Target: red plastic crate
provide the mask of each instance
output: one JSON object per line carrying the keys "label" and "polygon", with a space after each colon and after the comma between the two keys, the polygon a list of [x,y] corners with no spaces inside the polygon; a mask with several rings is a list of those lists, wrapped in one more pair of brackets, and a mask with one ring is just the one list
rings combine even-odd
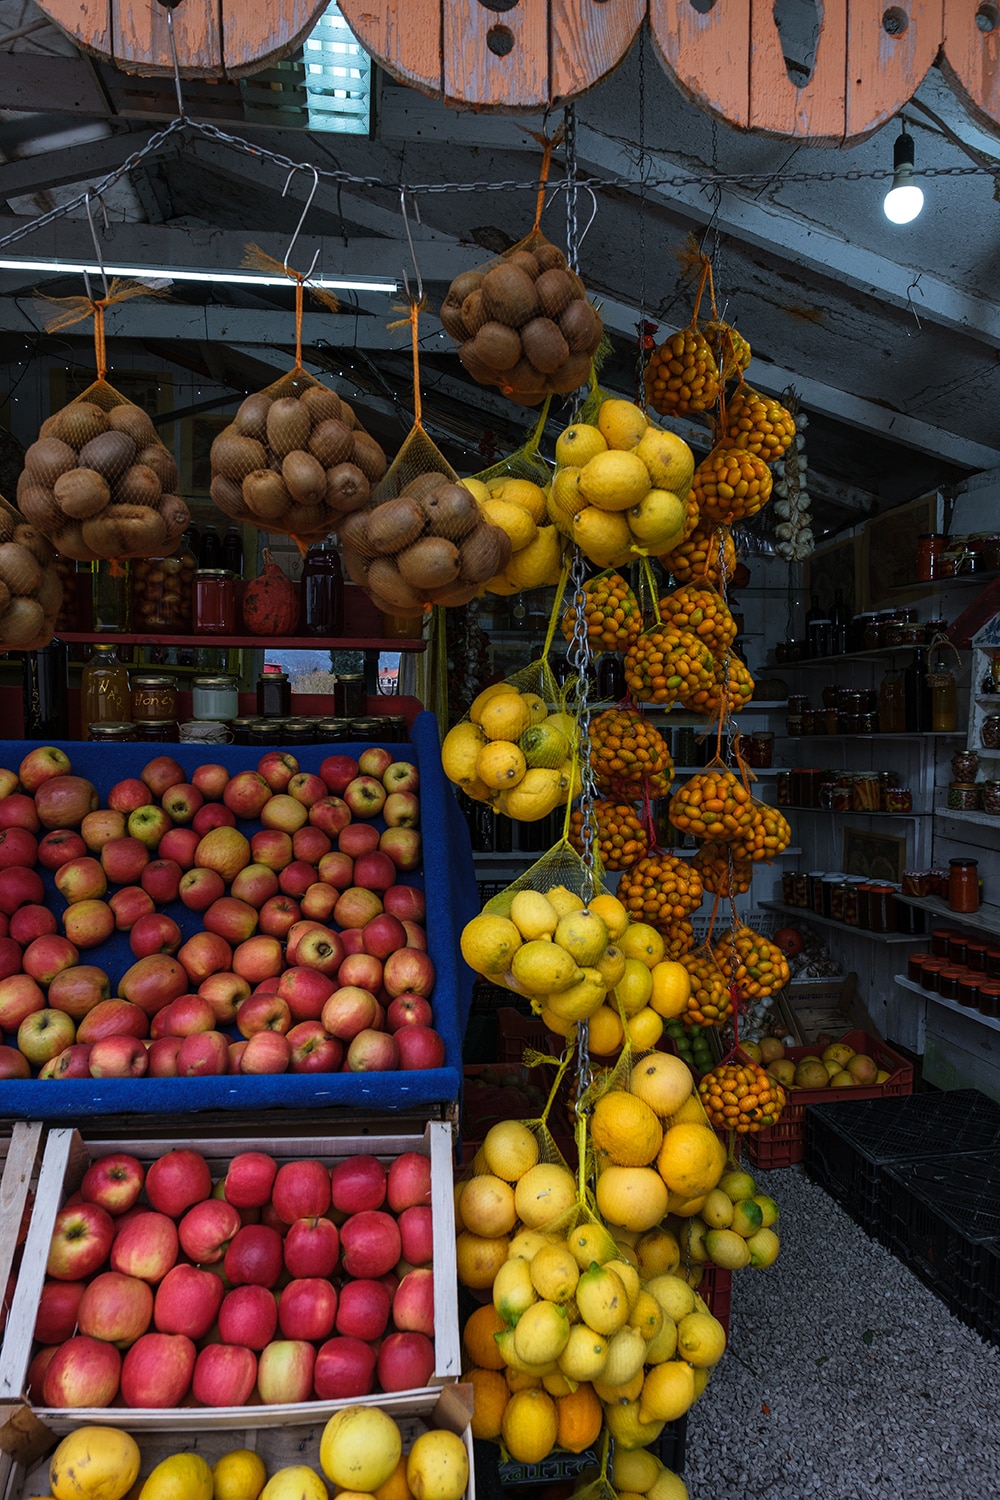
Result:
{"label": "red plastic crate", "polygon": [[[911,1064],[879,1038],[861,1030],[851,1030],[838,1039],[857,1051],[866,1053],[891,1076],[882,1083],[843,1089],[797,1089],[788,1091],[785,1109],[776,1124],[762,1131],[742,1136],[743,1154],[748,1165],[765,1170],[784,1167],[802,1162],[805,1156],[805,1112],[808,1105],[834,1104],[912,1094],[913,1088],[913,1069]],[[785,1056],[797,1062],[805,1056],[817,1055],[821,1049],[814,1044],[786,1049]]]}
{"label": "red plastic crate", "polygon": [[697,1288],[698,1293],[707,1304],[711,1312],[723,1326],[728,1340],[730,1329],[732,1290],[732,1271],[712,1264],[706,1264],[702,1279]]}
{"label": "red plastic crate", "polygon": [[551,1035],[540,1018],[523,1015],[512,1007],[500,1007],[496,1013],[498,1040],[498,1061],[505,1064],[522,1065],[525,1048],[530,1048],[549,1056],[560,1057],[566,1044],[565,1039]]}

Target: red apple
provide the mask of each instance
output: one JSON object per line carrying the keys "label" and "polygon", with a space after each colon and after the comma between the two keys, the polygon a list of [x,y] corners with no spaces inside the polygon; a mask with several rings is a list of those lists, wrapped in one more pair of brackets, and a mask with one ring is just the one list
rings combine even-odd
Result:
{"label": "red apple", "polygon": [[[88,855],[61,866],[55,873],[54,880],[55,887],[68,903],[73,904],[80,901],[100,898],[107,890],[107,878],[100,862]],[[3,899],[3,881],[4,877],[17,872],[5,871],[0,874],[0,903]],[[36,875],[40,888],[41,882]]]}
{"label": "red apple", "polygon": [[406,946],[423,952],[427,952],[427,935],[423,925],[404,919],[403,924],[407,937]]}
{"label": "red apple", "polygon": [[105,844],[112,840],[116,840],[125,836],[126,822],[124,814],[112,809],[99,809],[86,815],[80,826],[80,832],[89,851],[94,854],[100,854]]}
{"label": "red apple", "polygon": [[388,827],[411,829],[416,828],[419,822],[419,799],[411,793],[403,792],[391,792],[387,798],[383,810],[383,817]]}
{"label": "red apple", "polygon": [[291,779],[298,771],[298,760],[288,752],[275,750],[265,753],[258,762],[257,772],[264,780],[272,792],[283,792],[287,787]]}
{"label": "red apple", "polygon": [[75,1041],[75,1026],[71,1018],[62,1011],[46,1007],[27,1015],[17,1028],[16,1040],[18,1048],[33,1065],[40,1066],[55,1057]]}
{"label": "red apple", "polygon": [[340,893],[335,887],[321,882],[313,882],[303,894],[301,902],[301,912],[307,918],[325,922],[331,917]]}
{"label": "red apple", "polygon": [[294,860],[279,872],[279,886],[283,893],[296,899],[300,899],[315,881],[316,872],[313,866],[304,860]]}
{"label": "red apple", "polygon": [[349,1214],[381,1208],[386,1197],[387,1175],[382,1163],[374,1155],[357,1155],[339,1161],[334,1167],[331,1174],[331,1203],[339,1213]]}
{"label": "red apple", "polygon": [[400,1259],[401,1237],[395,1218],[383,1211],[363,1211],[350,1216],[340,1228],[342,1267],[349,1276],[375,1279],[391,1270]]}
{"label": "red apple", "polygon": [[286,957],[289,965],[297,964],[296,953],[298,944],[307,933],[315,931],[329,932],[329,930],[320,923],[309,919],[301,919],[288,931],[286,946]]}
{"label": "red apple", "polygon": [[295,832],[292,839],[293,854],[296,859],[302,859],[311,864],[318,866],[320,859],[332,850],[332,841],[326,832],[310,823]]}
{"label": "red apple", "polygon": [[[49,932],[33,939],[24,950],[21,966],[24,972],[43,985],[51,985],[58,975],[75,966],[79,955],[75,946],[64,937],[54,932]],[[4,939],[2,943],[8,943],[11,939]],[[20,910],[30,911],[31,907]]]}
{"label": "red apple", "polygon": [[148,1075],[152,1077],[178,1077],[177,1060],[184,1038],[176,1037],[162,1037],[150,1042],[148,1049]]}
{"label": "red apple", "polygon": [[154,1209],[173,1218],[179,1218],[191,1206],[211,1196],[212,1190],[211,1172],[204,1157],[192,1148],[176,1148],[151,1163],[147,1170],[145,1188],[147,1197]]}
{"label": "red apple", "polygon": [[252,984],[268,978],[280,975],[284,967],[284,956],[280,941],[272,937],[258,935],[247,940],[237,946],[232,956],[232,971]]}
{"label": "red apple", "polygon": [[407,1152],[394,1159],[390,1164],[388,1173],[387,1196],[388,1205],[397,1215],[414,1206],[425,1206],[431,1204],[431,1171],[429,1158],[416,1152]]}
{"label": "red apple", "polygon": [[390,1032],[395,1033],[406,1027],[430,1027],[433,1018],[431,1005],[424,997],[409,993],[405,993],[392,1000],[386,1012],[386,1023]]}
{"label": "red apple", "polygon": [[[334,919],[341,928],[361,928],[383,911],[381,899],[374,891],[356,884],[343,892],[339,898],[334,911]],[[360,858],[355,864],[355,879],[357,879],[357,867],[361,862]],[[374,856],[364,856],[361,858],[370,858]]]}
{"label": "red apple", "polygon": [[206,930],[222,939],[228,944],[238,944],[248,939],[255,933],[258,922],[258,912],[245,901],[229,896],[223,896],[213,903],[203,915],[203,922]]}
{"label": "red apple", "polygon": [[88,1067],[90,1076],[94,1078],[112,1077],[135,1078],[144,1076],[148,1070],[148,1053],[143,1041],[132,1036],[111,1036],[94,1041],[90,1048]]}
{"label": "red apple", "polygon": [[137,1277],[152,1284],[158,1283],[177,1261],[179,1246],[177,1229],[172,1219],[161,1212],[140,1212],[123,1216],[110,1249],[110,1261],[112,1269]]}
{"label": "red apple", "polygon": [[[0,803],[0,829],[19,827],[36,834],[41,827],[34,797],[20,793],[15,793],[2,799]],[[75,821],[77,825],[85,812],[90,810],[88,806]],[[67,778],[55,778],[62,781]]]}
{"label": "red apple", "polygon": [[34,1339],[43,1344],[61,1344],[72,1336],[76,1328],[77,1310],[86,1285],[83,1281],[62,1281],[48,1278],[44,1283],[40,1293],[34,1328]]}
{"label": "red apple", "polygon": [[341,941],[344,949],[345,957],[365,952],[361,928],[347,928],[340,933]]}
{"label": "red apple", "polygon": [[378,1379],[382,1391],[387,1393],[427,1387],[434,1373],[435,1357],[433,1344],[426,1334],[419,1332],[396,1332],[389,1335],[380,1346],[377,1362]]}
{"label": "red apple", "polygon": [[321,1400],[356,1400],[370,1394],[374,1388],[376,1353],[366,1342],[355,1338],[335,1337],[324,1343],[317,1353],[313,1377],[316,1397]]}
{"label": "red apple", "polygon": [[190,1387],[196,1355],[195,1345],[189,1337],[158,1332],[147,1332],[125,1354],[121,1371],[121,1394],[124,1405],[136,1409],[172,1409],[180,1406]]}
{"label": "red apple", "polygon": [[161,798],[168,789],[184,781],[184,771],[173,757],[162,755],[150,760],[140,773],[141,779],[154,795]]}
{"label": "red apple", "polygon": [[115,1236],[114,1220],[102,1207],[93,1203],[81,1203],[61,1208],[56,1215],[46,1265],[47,1275],[61,1281],[75,1281],[86,1279],[99,1269],[107,1258]]}
{"label": "red apple", "polygon": [[401,870],[407,872],[418,869],[422,858],[422,843],[420,833],[414,828],[405,826],[387,827],[379,839],[379,852],[389,857],[395,870]]}
{"label": "red apple", "polygon": [[347,955],[337,970],[337,987],[358,987],[375,994],[379,991],[382,981],[383,966],[380,960],[368,953],[362,952]]}
{"label": "red apple", "polygon": [[112,838],[105,842],[101,849],[101,863],[108,881],[121,886],[133,886],[139,879],[149,860],[149,852],[147,846],[139,840],[127,836]]}
{"label": "red apple", "polygon": [[332,1284],[326,1278],[300,1278],[291,1280],[282,1290],[278,1306],[278,1322],[280,1331],[286,1339],[324,1340],[332,1333],[337,1313],[338,1295]]}
{"label": "red apple", "polygon": [[67,908],[63,915],[63,927],[66,938],[79,949],[88,949],[100,946],[111,936],[115,929],[115,914],[106,902],[96,899],[78,901]]}
{"label": "red apple", "polygon": [[384,771],[381,778],[386,789],[390,794],[397,793],[416,793],[419,787],[419,773],[416,766],[409,762],[403,761],[394,761]]}
{"label": "red apple", "polygon": [[78,831],[67,829],[56,829],[46,834],[37,845],[37,862],[52,873],[62,865],[85,855],[88,849]]}
{"label": "red apple", "polygon": [[324,1214],[331,1205],[331,1186],[330,1173],[322,1162],[311,1159],[283,1163],[279,1168],[272,1188],[271,1201],[276,1213],[286,1226],[300,1218],[313,1218]]}
{"label": "red apple", "polygon": [[198,766],[192,774],[192,784],[197,787],[207,801],[218,801],[222,796],[229,779],[229,773],[226,767],[217,763],[209,763]]}
{"label": "red apple", "polygon": [[[99,803],[97,791],[91,782],[78,776],[64,775],[54,777],[42,783],[34,793],[34,807],[39,823],[48,830],[79,827],[87,813],[97,810]],[[2,806],[6,809],[14,799],[6,798]],[[37,831],[37,825],[30,822],[26,825],[33,831]]]}
{"label": "red apple", "polygon": [[251,863],[238,873],[232,883],[230,890],[231,896],[248,904],[258,911],[271,898],[278,894],[279,888],[278,876],[268,866]]}
{"label": "red apple", "polygon": [[27,829],[19,826],[11,826],[0,831],[0,868],[15,866],[31,867],[37,862],[39,845],[34,834]]}
{"label": "red apple", "polygon": [[280,830],[292,835],[306,824],[308,817],[308,809],[301,801],[285,793],[277,793],[270,798],[261,811],[260,818],[264,828]]}
{"label": "red apple", "polygon": [[192,830],[198,834],[199,838],[218,827],[234,827],[236,823],[235,815],[220,802],[206,802],[196,812],[192,821]]}
{"label": "red apple", "polygon": [[37,940],[57,932],[58,924],[55,915],[49,907],[30,903],[19,908],[9,918],[8,935],[0,939],[0,943],[7,945],[3,948],[4,962],[0,971],[0,978],[21,970],[19,947],[26,948]]}
{"label": "red apple", "polygon": [[155,911],[154,899],[139,886],[126,886],[114,893],[110,898],[108,904],[115,920],[115,926],[118,931],[130,931],[138,919]]}
{"label": "red apple", "polygon": [[399,1053],[399,1067],[405,1071],[416,1070],[420,1071],[441,1068],[445,1065],[445,1043],[437,1031],[427,1026],[405,1026],[393,1034]]}
{"label": "red apple", "polygon": [[327,788],[325,782],[317,775],[305,772],[301,772],[291,778],[286,792],[308,809],[327,795]]}
{"label": "red apple", "polygon": [[263,1349],[272,1339],[277,1328],[277,1304],[270,1290],[264,1285],[244,1284],[236,1287],[225,1295],[218,1313],[219,1333],[224,1343],[240,1344],[256,1351]]}
{"label": "red apple", "polygon": [[339,1234],[331,1220],[324,1217],[297,1220],[289,1227],[283,1241],[283,1250],[285,1269],[292,1277],[329,1277],[335,1269],[339,1253]]}
{"label": "red apple", "polygon": [[358,758],[358,769],[362,775],[381,778],[393,763],[393,755],[383,747],[371,746],[364,750]]}
{"label": "red apple", "polygon": [[381,1339],[387,1327],[392,1301],[390,1294],[379,1280],[363,1278],[346,1282],[342,1289],[336,1317],[336,1327],[339,1334],[371,1342]]}
{"label": "red apple", "polygon": [[338,794],[343,791],[358,774],[358,762],[348,756],[335,754],[325,758],[319,767],[319,774],[331,792]]}
{"label": "red apple", "polygon": [[161,840],[157,851],[160,858],[169,859],[177,863],[183,872],[190,871],[194,865],[196,850],[202,834],[193,827],[178,826],[167,831]]}
{"label": "red apple", "polygon": [[387,991],[393,998],[406,992],[410,992],[427,997],[432,993],[435,977],[435,968],[432,960],[428,954],[418,949],[408,947],[397,951],[386,960],[384,968],[384,984]]}
{"label": "red apple", "polygon": [[196,786],[182,782],[171,786],[162,796],[161,804],[176,825],[184,826],[191,823],[204,802],[203,794]]}
{"label": "red apple", "polygon": [[335,975],[342,965],[345,958],[343,945],[338,934],[327,928],[320,927],[304,933],[295,946],[295,966],[313,969],[324,975]]}
{"label": "red apple", "polygon": [[81,1019],[77,1028],[77,1039],[79,1043],[93,1044],[100,1040],[113,1037],[129,1037],[141,1040],[148,1036],[149,1018],[140,1007],[121,999],[110,999],[97,1002]]}
{"label": "red apple", "polygon": [[277,993],[287,1002],[293,1023],[318,1020],[321,1016],[324,1003],[337,987],[336,981],[328,975],[305,965],[297,965],[285,970],[280,977]]}
{"label": "red apple", "polygon": [[195,868],[185,872],[181,877],[178,894],[181,901],[188,909],[204,913],[218,900],[225,896],[225,884],[221,876],[213,870]]}
{"label": "red apple", "polygon": [[40,746],[29,752],[21,761],[18,772],[18,778],[27,792],[34,792],[45,780],[71,772],[71,763],[65,752],[55,746]]}
{"label": "red apple", "polygon": [[259,918],[259,928],[261,933],[281,939],[286,938],[291,929],[301,918],[301,910],[299,904],[290,897],[280,894],[268,899],[260,909]]}
{"label": "red apple", "polygon": [[22,906],[28,904],[43,904],[45,896],[44,886],[40,877],[35,870],[18,866],[0,870],[0,911],[9,917]]}
{"label": "red apple", "polygon": [[141,1162],[135,1157],[125,1153],[113,1153],[95,1160],[84,1174],[80,1190],[84,1201],[96,1203],[114,1217],[121,1215],[135,1204],[142,1190],[145,1173]]}
{"label": "red apple", "polygon": [[373,994],[356,986],[337,989],[324,1004],[320,1019],[328,1034],[348,1044],[358,1035],[374,1025],[378,1017],[380,1008]]}
{"label": "red apple", "polygon": [[291,864],[295,856],[293,840],[289,833],[276,828],[265,828],[254,834],[251,840],[251,851],[253,862],[266,867],[277,873]]}
{"label": "red apple", "polygon": [[77,1321],[80,1334],[114,1343],[120,1350],[129,1347],[148,1329],[152,1320],[154,1299],[151,1289],[145,1281],[112,1270],[98,1275],[87,1285],[79,1304]]}
{"label": "red apple", "polygon": [[230,1042],[228,1050],[229,1054],[229,1066],[228,1071],[231,1076],[242,1072],[242,1058],[248,1046],[248,1040],[241,1039],[236,1042]]}
{"label": "red apple", "polygon": [[149,849],[156,851],[162,838],[173,826],[169,815],[161,808],[154,805],[148,805],[139,808],[129,814],[126,827],[128,836],[138,839]]}
{"label": "red apple", "polygon": [[204,1032],[190,1034],[183,1039],[176,1056],[177,1076],[184,1077],[209,1076],[221,1076],[229,1072],[229,1039],[220,1031],[212,1029]]}
{"label": "red apple", "polygon": [[392,1316],[396,1329],[402,1332],[415,1332],[433,1338],[434,1330],[434,1282],[433,1271],[427,1267],[418,1267],[408,1272],[400,1282],[392,1301]]}
{"label": "red apple", "polygon": [[303,1340],[277,1340],[268,1344],[260,1354],[258,1362],[257,1387],[262,1403],[268,1405],[299,1403],[310,1399],[313,1389],[313,1379],[316,1351],[312,1344]]}
{"label": "red apple", "polygon": [[119,981],[118,988],[119,996],[133,1002],[150,1016],[172,1000],[188,991],[188,977],[182,965],[174,958],[166,954],[153,954],[140,959],[129,968]]}
{"label": "red apple", "polygon": [[339,850],[333,850],[321,857],[317,869],[320,881],[341,891],[353,885],[353,874],[354,862],[351,856]]}
{"label": "red apple", "polygon": [[0,1029],[8,1033],[16,1031],[25,1018],[42,1010],[46,1003],[46,998],[39,984],[29,974],[14,974],[0,981]]}
{"label": "red apple", "polygon": [[107,800],[110,808],[127,815],[141,807],[153,805],[153,799],[148,787],[136,778],[128,778],[118,782],[110,789]]}
{"label": "red apple", "polygon": [[200,867],[214,870],[226,881],[232,881],[240,870],[250,863],[250,843],[237,828],[220,827],[210,831],[200,840],[196,850],[196,864]]}
{"label": "red apple", "polygon": [[346,1058],[347,1070],[353,1072],[372,1072],[395,1071],[400,1067],[400,1048],[396,1038],[391,1034],[367,1028],[357,1035],[349,1045]]}
{"label": "red apple", "polygon": [[208,999],[213,1008],[218,1026],[228,1026],[234,1023],[239,1003],[250,995],[250,987],[247,981],[229,972],[220,972],[208,975],[198,986],[198,993],[204,998]]}
{"label": "red apple", "polygon": [[191,1261],[200,1265],[210,1265],[222,1260],[229,1243],[241,1226],[239,1211],[228,1201],[213,1196],[194,1205],[184,1215],[177,1226],[181,1248]]}
{"label": "red apple", "polygon": [[52,979],[48,994],[49,1004],[64,1011],[75,1020],[80,1021],[99,1003],[108,999],[110,995],[110,981],[105,971],[97,966],[78,965],[63,969]]}
{"label": "red apple", "polygon": [[42,1384],[42,1400],[45,1406],[63,1409],[109,1407],[118,1392],[122,1358],[114,1344],[80,1334],[70,1338],[56,1350],[44,1373]]}
{"label": "red apple", "polygon": [[91,1077],[89,1061],[92,1048],[90,1044],[74,1043],[42,1065],[38,1072],[37,1079],[57,1079],[87,1078]]}
{"label": "red apple", "polygon": [[265,779],[258,772],[246,770],[238,773],[229,780],[223,795],[223,801],[238,818],[250,820],[259,818],[263,808],[272,795],[272,790]]}
{"label": "red apple", "polygon": [[213,931],[196,932],[178,951],[176,956],[192,983],[197,984],[217,973],[230,971],[232,951],[228,942]]}
{"label": "red apple", "polygon": [[150,862],[143,870],[140,879],[141,887],[160,905],[168,904],[178,899],[180,882],[184,872],[175,859],[159,857]]}
{"label": "red apple", "polygon": [[257,1380],[257,1361],[252,1351],[243,1345],[220,1343],[207,1345],[198,1352],[192,1376],[191,1390],[196,1401],[207,1407],[240,1407],[248,1402]]}
{"label": "red apple", "polygon": [[283,1267],[282,1237],[274,1228],[261,1224],[242,1226],[234,1235],[225,1253],[224,1260],[225,1274],[232,1286],[254,1285],[270,1288],[277,1280]]}
{"label": "red apple", "polygon": [[434,1250],[432,1213],[430,1207],[424,1204],[406,1207],[398,1217],[402,1246],[402,1255],[404,1260],[415,1268],[429,1264],[433,1258]]}
{"label": "red apple", "polygon": [[[0,1046],[0,1080],[9,1079],[24,1079],[30,1077],[30,1067],[27,1059],[15,1048],[7,1046]],[[66,1054],[59,1054],[56,1060]]]}
{"label": "red apple", "polygon": [[406,932],[400,919],[384,911],[364,925],[362,932],[365,952],[380,960],[386,960],[392,953],[406,946]]}
{"label": "red apple", "polygon": [[139,918],[133,925],[129,934],[129,945],[132,953],[137,959],[161,953],[173,954],[177,952],[182,939],[182,933],[176,922],[164,913],[154,912]]}
{"label": "red apple", "polygon": [[390,856],[379,849],[359,856],[355,861],[354,879],[356,887],[364,888],[370,892],[384,892],[396,882],[396,868]]}
{"label": "red apple", "polygon": [[276,1031],[264,1030],[254,1034],[246,1041],[245,1048],[239,1060],[239,1071],[244,1074],[280,1074],[288,1070],[291,1057],[291,1048],[286,1036]]}
{"label": "red apple", "polygon": [[219,1276],[195,1266],[181,1263],[171,1267],[156,1290],[153,1317],[156,1329],[162,1333],[186,1336],[193,1340],[204,1338],[214,1323],[224,1296],[224,1288]]}
{"label": "red apple", "polygon": [[309,812],[309,825],[332,837],[339,835],[352,822],[352,812],[342,798],[334,796],[324,796],[310,805]]}
{"label": "red apple", "polygon": [[353,859],[377,849],[380,836],[378,830],[369,823],[360,823],[356,824],[352,822],[342,829],[338,837],[338,848]]}
{"label": "red apple", "polygon": [[271,1190],[278,1168],[276,1161],[270,1154],[257,1151],[247,1151],[239,1154],[232,1159],[224,1181],[225,1199],[238,1209],[260,1207],[270,1201]]}
{"label": "red apple", "polygon": [[354,817],[365,819],[376,818],[381,812],[386,800],[386,792],[380,780],[366,774],[361,774],[350,783],[344,792],[344,798]]}
{"label": "red apple", "polygon": [[153,1015],[150,1028],[150,1035],[154,1040],[167,1036],[189,1037],[214,1031],[216,1019],[214,1009],[208,1000],[198,995],[186,994],[168,1003]]}

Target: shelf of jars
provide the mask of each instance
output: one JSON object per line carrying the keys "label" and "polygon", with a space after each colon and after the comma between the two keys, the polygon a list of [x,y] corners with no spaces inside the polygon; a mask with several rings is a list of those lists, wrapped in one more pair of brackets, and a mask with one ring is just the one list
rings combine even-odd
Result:
{"label": "shelf of jars", "polygon": [[255,649],[281,648],[291,650],[370,650],[420,653],[427,649],[427,640],[412,638],[339,637],[335,638],[279,636],[260,638],[247,635],[199,634],[138,634],[129,632],[61,631],[58,638],[67,644],[88,643],[134,645],[146,647],[173,646]]}
{"label": "shelf of jars", "polygon": [[958,926],[969,927],[996,935],[1000,935],[1000,906],[982,903],[976,911],[964,912],[956,911],[942,898],[934,896],[918,897],[896,892],[896,900],[936,917],[945,918]]}
{"label": "shelf of jars", "polygon": [[837,818],[848,818],[857,816],[894,819],[913,820],[928,818],[934,815],[931,811],[919,810],[891,811],[882,809],[864,809],[852,807],[848,809],[819,808],[803,804],[781,804],[781,809],[784,814],[803,812],[827,815]]}
{"label": "shelf of jars", "polygon": [[766,899],[757,900],[758,907],[763,910],[798,918],[804,922],[832,928],[849,935],[853,935],[879,943],[890,944],[908,944],[913,945],[922,941],[922,934],[880,933],[813,912],[810,908],[794,906]]}
{"label": "shelf of jars", "polygon": [[827,740],[855,741],[890,740],[959,739],[965,740],[966,736],[965,730],[957,730],[941,731],[900,731],[861,733],[846,732],[824,733],[809,735],[796,734],[792,735],[777,733],[777,737],[783,740],[807,740],[811,744]]}
{"label": "shelf of jars", "polygon": [[962,1004],[955,1000],[928,989],[904,975],[896,974],[893,982],[901,988],[909,991],[942,1008],[963,1016],[990,1029],[1000,1031],[1000,1018],[987,1015],[978,1009]]}
{"label": "shelf of jars", "polygon": [[928,579],[916,580],[895,586],[888,591],[892,594],[899,596],[905,595],[924,594],[957,587],[974,585],[981,588],[987,583],[1000,576],[1000,569],[977,570],[971,573],[963,572],[947,577],[935,577]]}
{"label": "shelf of jars", "polygon": [[935,808],[935,815],[940,818],[956,822],[963,822],[994,829],[1000,831],[1000,814],[987,812],[981,809],[955,809],[943,804]]}

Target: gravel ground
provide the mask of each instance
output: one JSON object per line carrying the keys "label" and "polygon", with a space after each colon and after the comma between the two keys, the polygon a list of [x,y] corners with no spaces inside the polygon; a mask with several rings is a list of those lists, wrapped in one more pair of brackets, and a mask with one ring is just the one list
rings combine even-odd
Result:
{"label": "gravel ground", "polygon": [[963,1324],[888,1251],[870,1238],[816,1185],[794,1168],[759,1174],[758,1185],[780,1203],[782,1251],[774,1267],[735,1273],[730,1346],[701,1400],[689,1415],[685,1477],[692,1500],[733,1500],[752,1495],[774,1500],[900,1500],[929,1491],[956,1500],[981,1500],[1000,1491],[1000,1351]]}

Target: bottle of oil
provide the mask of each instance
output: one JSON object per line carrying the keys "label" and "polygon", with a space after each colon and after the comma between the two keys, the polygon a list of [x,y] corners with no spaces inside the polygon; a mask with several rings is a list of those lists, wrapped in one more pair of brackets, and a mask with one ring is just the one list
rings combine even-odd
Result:
{"label": "bottle of oil", "polygon": [[81,676],[81,716],[82,738],[90,738],[88,725],[105,722],[128,722],[131,716],[128,673],[125,665],[119,661],[115,644],[95,644],[91,658],[86,663]]}

